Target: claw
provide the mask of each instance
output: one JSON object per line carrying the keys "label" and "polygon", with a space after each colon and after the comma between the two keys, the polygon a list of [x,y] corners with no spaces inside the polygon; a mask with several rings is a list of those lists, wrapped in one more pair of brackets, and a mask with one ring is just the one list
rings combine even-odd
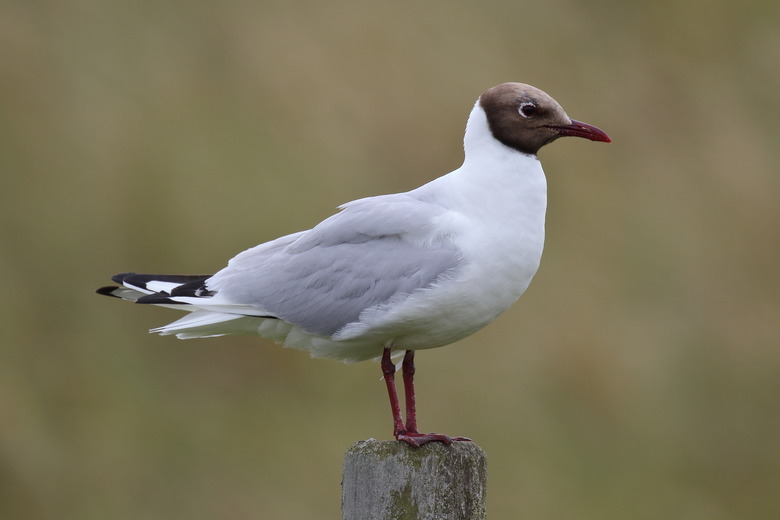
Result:
{"label": "claw", "polygon": [[464,437],[450,437],[445,435],[433,433],[421,434],[417,430],[415,394],[413,380],[415,371],[414,362],[414,350],[406,351],[402,365],[407,417],[406,423],[403,422],[395,384],[395,377],[396,367],[391,358],[392,352],[390,347],[386,347],[382,357],[381,366],[390,401],[394,427],[394,435],[396,440],[405,442],[414,447],[419,447],[430,442],[441,442],[449,446],[455,441],[471,442],[471,439]]}
{"label": "claw", "polygon": [[471,439],[466,437],[451,437],[442,434],[430,433],[425,434],[414,432],[398,432],[395,436],[398,441],[402,441],[407,443],[414,447],[419,447],[430,442],[441,442],[447,445],[451,445],[454,441],[463,442],[471,442]]}

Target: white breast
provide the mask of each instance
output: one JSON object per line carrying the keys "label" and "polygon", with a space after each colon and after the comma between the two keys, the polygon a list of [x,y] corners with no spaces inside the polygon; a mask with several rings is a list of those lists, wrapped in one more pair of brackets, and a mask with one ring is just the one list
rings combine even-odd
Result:
{"label": "white breast", "polygon": [[484,153],[469,154],[461,168],[409,193],[422,199],[435,202],[449,209],[435,225],[454,242],[463,255],[463,262],[451,277],[432,287],[419,291],[400,305],[383,307],[365,312],[359,323],[348,326],[336,336],[341,340],[386,336],[386,341],[405,349],[421,349],[442,346],[467,336],[491,322],[514,303],[527,288],[539,265],[543,247],[546,204],[546,182],[542,168],[536,157],[514,151],[493,140],[496,146]]}

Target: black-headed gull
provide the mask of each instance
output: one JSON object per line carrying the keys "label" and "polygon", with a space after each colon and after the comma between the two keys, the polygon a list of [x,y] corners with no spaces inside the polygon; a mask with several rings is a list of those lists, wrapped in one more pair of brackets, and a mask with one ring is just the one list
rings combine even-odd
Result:
{"label": "black-headed gull", "polygon": [[[311,229],[273,240],[240,253],[215,275],[191,276],[122,273],[111,278],[121,286],[102,287],[97,292],[131,301],[190,311],[184,318],[151,331],[184,339],[232,334],[259,334],[317,357],[352,362],[379,358],[391,402],[395,438],[416,446],[432,441],[448,443],[465,438],[417,432],[413,379],[415,351],[443,346],[468,336],[494,320],[522,295],[538,268],[543,247],[546,204],[546,180],[536,152],[543,146],[562,136],[582,137],[594,141],[610,142],[610,138],[598,128],[570,119],[557,102],[540,90],[521,83],[504,83],[483,92],[470,113],[464,138],[465,160],[460,168],[409,192],[365,198],[342,205],[340,211]],[[396,368],[393,359],[405,351],[402,364],[406,406],[406,423],[402,419],[394,378]]]}

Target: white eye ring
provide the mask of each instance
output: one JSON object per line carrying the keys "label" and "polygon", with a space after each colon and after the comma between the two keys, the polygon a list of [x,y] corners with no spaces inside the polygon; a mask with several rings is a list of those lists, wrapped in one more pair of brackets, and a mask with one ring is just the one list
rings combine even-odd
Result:
{"label": "white eye ring", "polygon": [[518,112],[523,118],[529,118],[536,114],[537,108],[535,104],[531,102],[524,102],[519,105]]}

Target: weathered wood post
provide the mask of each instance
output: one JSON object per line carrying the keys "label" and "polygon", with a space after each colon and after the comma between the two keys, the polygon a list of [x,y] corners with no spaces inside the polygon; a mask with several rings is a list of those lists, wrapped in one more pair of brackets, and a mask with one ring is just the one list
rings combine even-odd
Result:
{"label": "weathered wood post", "polygon": [[414,448],[403,442],[393,441],[379,441],[371,439],[353,444],[345,453],[342,487],[342,520],[486,520],[486,456],[483,450],[473,442],[455,442],[449,446],[436,442],[429,443],[419,448]]}

